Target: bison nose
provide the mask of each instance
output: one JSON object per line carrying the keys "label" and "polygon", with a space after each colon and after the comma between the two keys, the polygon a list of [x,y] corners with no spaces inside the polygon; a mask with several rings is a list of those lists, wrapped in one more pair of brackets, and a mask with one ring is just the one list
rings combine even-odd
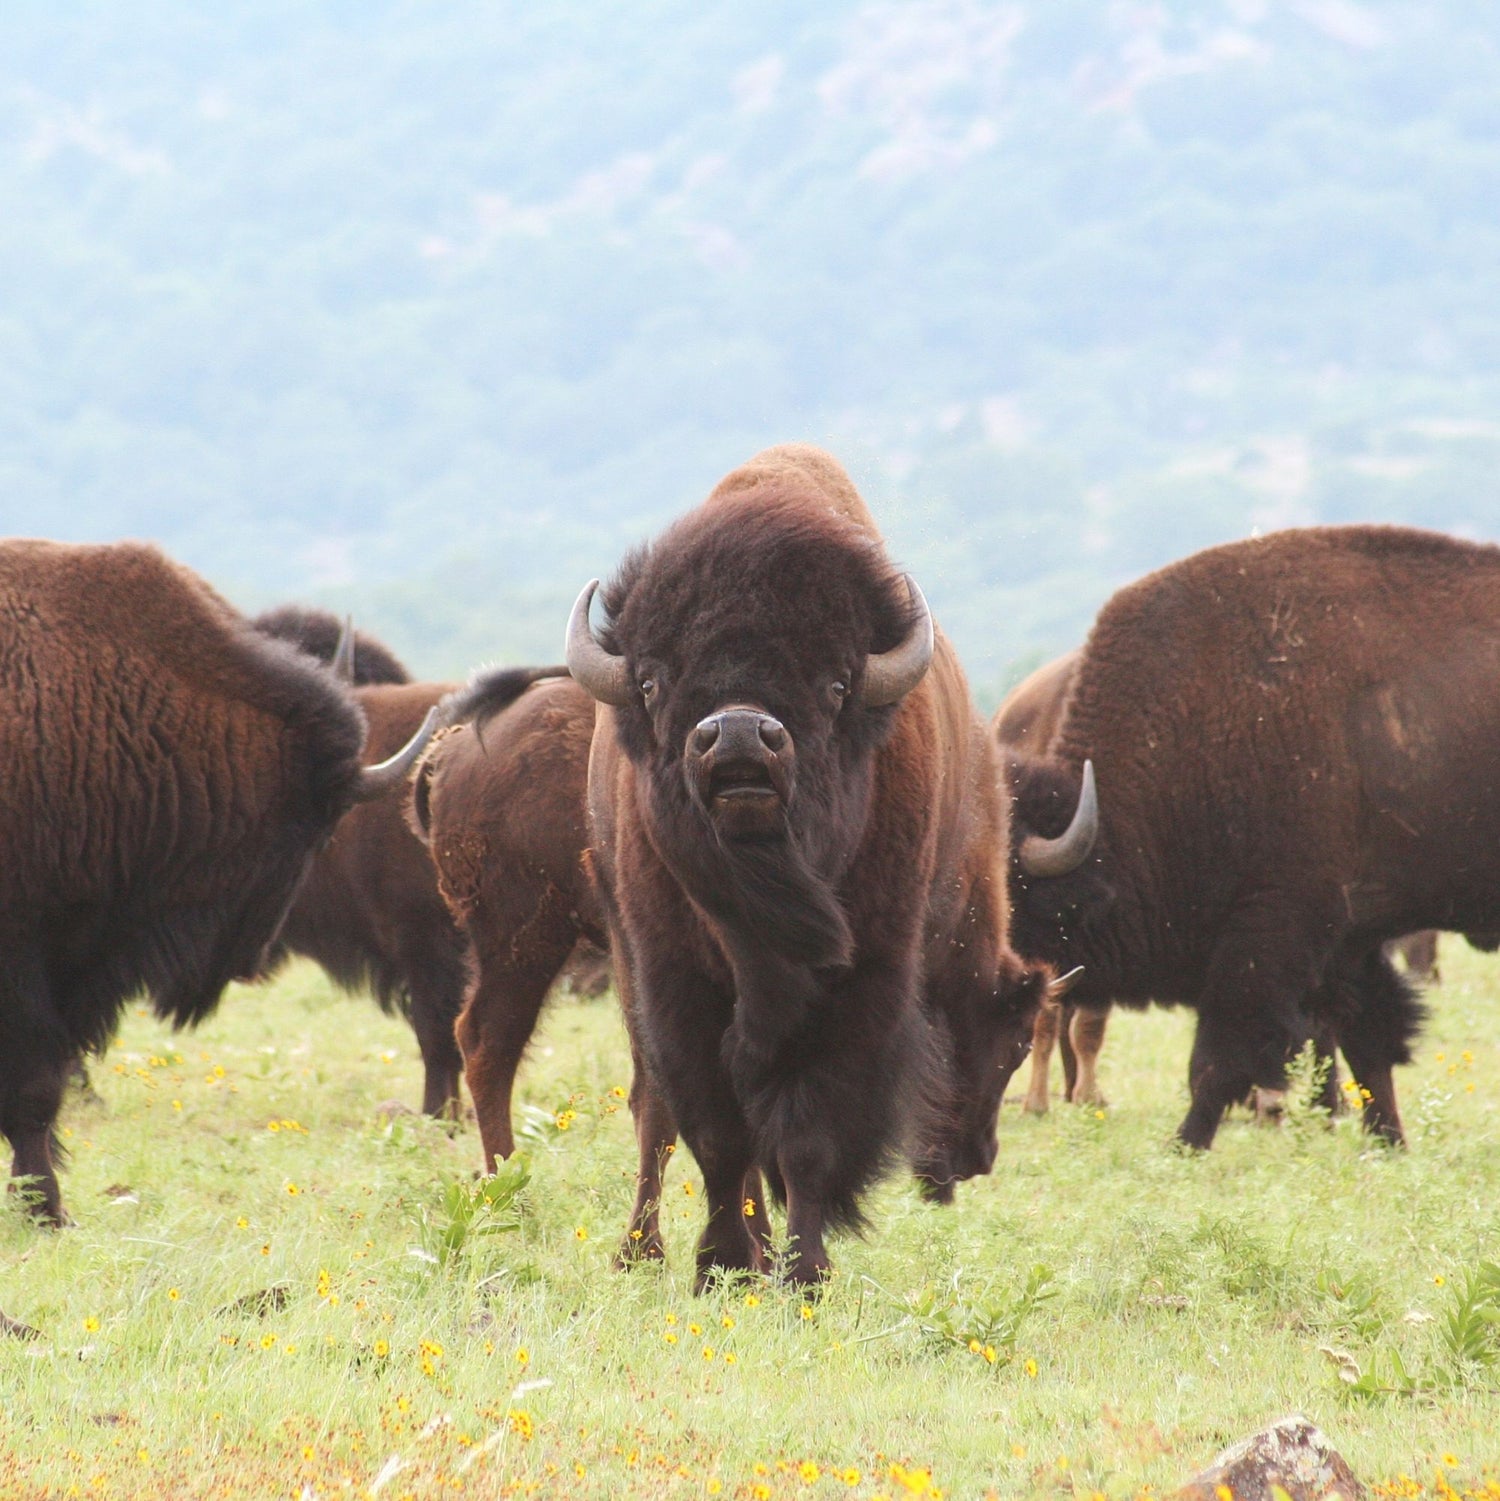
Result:
{"label": "bison nose", "polygon": [[701,756],[712,748],[720,737],[721,727],[719,716],[711,716],[700,721],[693,732],[693,751]]}
{"label": "bison nose", "polygon": [[786,743],[787,735],[784,727],[780,721],[769,715],[762,715],[759,721],[758,729],[759,737],[765,747],[774,753],[783,749]]}

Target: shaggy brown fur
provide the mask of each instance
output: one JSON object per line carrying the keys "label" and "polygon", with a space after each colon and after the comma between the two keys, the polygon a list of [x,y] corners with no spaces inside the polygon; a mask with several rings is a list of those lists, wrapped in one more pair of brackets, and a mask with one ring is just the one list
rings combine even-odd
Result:
{"label": "shaggy brown fur", "polygon": [[[760,1268],[764,1255],[740,1208],[749,1176],[761,1168],[787,1203],[791,1279],[811,1283],[826,1274],[825,1229],[858,1223],[860,1193],[893,1155],[917,1141],[936,1142],[922,1166],[940,1186],[991,1167],[998,1096],[1025,1048],[1047,972],[1023,966],[1006,944],[1005,819],[992,746],[951,648],[940,634],[930,671],[898,704],[869,708],[859,700],[867,661],[908,637],[913,609],[865,507],[838,463],[813,448],[772,449],[726,479],[701,507],[626,562],[606,592],[605,649],[625,659],[633,684],[652,683],[622,709],[600,707],[591,760],[589,802],[594,849],[617,959],[623,956],[632,1042],[703,1171],[710,1217],[697,1251],[700,1286],[713,1270]],[[759,715],[769,735],[753,803],[694,770],[693,739],[710,716]],[[919,1121],[934,1096],[942,1117],[936,1132]]]}
{"label": "shaggy brown fur", "polygon": [[[264,634],[287,641],[324,663],[332,663],[342,634],[342,622],[328,611],[299,605],[285,605],[264,611],[250,622]],[[353,682],[358,686],[406,683],[412,680],[405,667],[384,643],[357,630],[354,637]]]}
{"label": "shaggy brown fur", "polygon": [[255,976],[311,858],[359,793],[364,725],[357,706],[329,673],[294,649],[260,635],[201,579],[145,545],[73,546],[14,540],[0,546],[0,908],[0,1128],[14,1146],[14,1173],[35,1177],[40,1212],[55,1222],[63,1216],[53,1160],[52,1128],[69,1068],[80,1053],[108,1041],[126,997],[145,988],[160,1014],[181,1026],[209,1013],[229,980]]}
{"label": "shaggy brown fur", "polygon": [[1287,532],[1203,552],[1122,590],[1103,608],[1084,652],[1064,722],[1047,758],[1016,762],[1017,830],[1054,833],[1069,816],[1086,756],[1097,766],[1102,826],[1093,856],[1071,875],[1016,881],[1016,938],[1023,951],[1086,968],[1075,999],[1089,1003],[1180,996],[1199,1010],[1185,1142],[1208,1146],[1226,1105],[1254,1086],[1282,1088],[1287,1055],[1320,1021],[1332,1024],[1354,1073],[1370,1092],[1366,1127],[1400,1140],[1391,1067],[1405,1060],[1422,1011],[1381,950],[1382,942],[1420,928],[1492,931],[1500,918],[1500,806],[1493,767],[1500,712],[1500,550],[1403,528],[1351,527]]}

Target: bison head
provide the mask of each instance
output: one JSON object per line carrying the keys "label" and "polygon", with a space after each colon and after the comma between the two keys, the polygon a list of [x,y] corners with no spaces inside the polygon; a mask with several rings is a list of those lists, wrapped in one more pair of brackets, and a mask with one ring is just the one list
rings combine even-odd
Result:
{"label": "bison head", "polygon": [[587,585],[574,609],[567,636],[567,662],[574,678],[597,699],[615,707],[618,744],[638,769],[642,809],[661,855],[696,902],[745,943],[798,965],[837,970],[851,962],[852,936],[836,888],[850,871],[868,820],[876,750],[890,730],[896,705],[924,678],[935,648],[932,621],[919,589],[892,570],[872,537],[834,514],[765,499],[705,508],[680,521],[653,546],[630,557],[604,594],[608,623],[597,637],[588,619],[596,584]]}

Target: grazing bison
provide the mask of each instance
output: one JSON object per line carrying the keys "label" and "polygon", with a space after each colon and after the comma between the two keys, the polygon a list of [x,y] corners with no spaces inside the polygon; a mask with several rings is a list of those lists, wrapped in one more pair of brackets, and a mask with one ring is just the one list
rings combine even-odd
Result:
{"label": "grazing bison", "polygon": [[396,656],[380,641],[361,632],[356,632],[325,610],[296,605],[285,605],[265,611],[253,618],[252,625],[264,634],[290,642],[304,652],[332,666],[341,680],[359,686],[374,684],[403,684],[411,681],[408,671]]}
{"label": "grazing bison", "polygon": [[[951,648],[936,631],[919,590],[890,566],[869,513],[840,465],[814,448],[773,448],[722,481],[705,503],[626,561],[603,595],[609,623],[599,640],[588,621],[595,583],[583,590],[568,627],[568,662],[574,678],[600,702],[588,776],[591,844],[635,1051],[703,1171],[709,1218],[697,1250],[698,1286],[716,1269],[760,1269],[765,1255],[741,1208],[761,1169],[787,1205],[791,1281],[810,1284],[826,1274],[825,1230],[860,1223],[860,1192],[903,1146],[923,1141],[923,1171],[941,1186],[991,1167],[999,1092],[1025,1050],[1048,971],[1023,965],[1007,945],[1005,810],[992,746]],[[917,1126],[922,1108],[935,1101],[941,1116],[936,1132]]]}
{"label": "grazing bison", "polygon": [[491,675],[479,680],[460,703],[471,713],[481,700],[495,717],[480,733],[466,724],[439,737],[421,763],[413,787],[411,816],[428,844],[442,896],[472,946],[473,978],[456,1030],[481,1135],[486,1170],[515,1150],[510,1110],[514,1078],[549,989],[581,939],[607,944],[604,923],[584,864],[587,763],[594,722],[594,700],[567,677],[541,682],[500,713]]}
{"label": "grazing bison", "polygon": [[[1048,1081],[1053,1051],[1060,1046],[1064,1070],[1064,1099],[1071,1103],[1105,1104],[1097,1079],[1097,1060],[1107,1029],[1109,1007],[1082,1007],[1065,998],[1048,998],[1039,1009],[1033,1030],[1029,1082],[1023,1106],[1029,1114],[1046,1114],[1049,1107]],[[1079,655],[1075,650],[1032,671],[1004,700],[990,726],[1003,753],[1046,754],[1060,724]]]}
{"label": "grazing bison", "polygon": [[158,1013],[181,1027],[209,1013],[229,980],[256,976],[312,856],[348,809],[403,782],[430,729],[379,767],[360,766],[364,724],[358,708],[332,675],[297,651],[258,633],[201,579],[148,546],[73,546],[14,540],[0,547],[0,846],[7,852],[0,875],[0,1126],[14,1148],[14,1174],[33,1178],[38,1212],[53,1223],[63,1220],[51,1132],[73,1060],[108,1041],[127,996],[149,990]]}
{"label": "grazing bison", "polygon": [[[1287,1056],[1320,1022],[1331,1026],[1355,1075],[1368,1092],[1366,1128],[1401,1141],[1391,1068],[1406,1060],[1422,1011],[1381,945],[1423,926],[1485,933],[1500,919],[1500,804],[1494,756],[1500,722],[1500,550],[1403,528],[1349,527],[1286,532],[1202,552],[1120,591],[1102,610],[1080,660],[1064,723],[1044,759],[1016,758],[1015,940],[1024,953],[1087,967],[1076,997],[1087,1004],[1165,996],[1188,1000],[1200,1014],[1191,1068],[1192,1105],[1179,1134],[1191,1146],[1209,1146],[1226,1105],[1254,1087],[1282,1088]],[[1102,815],[1079,792],[1087,759],[1098,767]]]}

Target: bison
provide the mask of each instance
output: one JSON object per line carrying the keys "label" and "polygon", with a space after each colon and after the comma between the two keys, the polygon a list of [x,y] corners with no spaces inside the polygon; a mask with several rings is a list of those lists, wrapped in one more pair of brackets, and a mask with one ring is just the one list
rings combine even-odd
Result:
{"label": "bison", "polygon": [[[466,942],[438,892],[436,874],[427,851],[408,824],[400,800],[383,799],[352,811],[312,864],[282,927],[277,950],[311,957],[344,989],[368,988],[385,1011],[409,1016],[424,1064],[423,1110],[430,1115],[458,1115],[461,1060],[453,1031],[467,981]],[[253,623],[262,633],[288,640],[353,683],[353,693],[370,726],[365,755],[379,758],[404,741],[455,685],[410,682],[401,663],[378,640],[345,629],[327,612],[288,605],[258,616]]]}
{"label": "bison", "polygon": [[[787,1210],[789,1280],[810,1286],[828,1273],[825,1231],[861,1224],[860,1194],[901,1149],[922,1142],[922,1171],[943,1187],[992,1166],[999,1092],[1025,1050],[1050,971],[1018,960],[1007,942],[1006,817],[993,748],[951,647],[935,628],[919,589],[889,564],[872,518],[841,466],[816,448],[773,448],[723,480],[704,504],[626,560],[603,594],[607,623],[597,638],[588,618],[597,583],[586,586],[568,624],[567,659],[574,678],[600,703],[590,756],[588,806],[592,854],[635,1054],[703,1171],[709,1219],[697,1247],[696,1282],[766,1264],[742,1208],[762,1169]],[[941,1116],[932,1130],[917,1123],[934,1100]]]}
{"label": "bison", "polygon": [[[1015,757],[1015,941],[1024,953],[1086,968],[1075,998],[1088,1005],[1168,996],[1192,1003],[1199,1015],[1191,1066],[1192,1105],[1178,1133],[1189,1146],[1208,1147],[1226,1106],[1253,1087],[1283,1088],[1287,1058],[1320,1023],[1329,1026],[1366,1092],[1365,1127],[1397,1143],[1403,1138],[1391,1069],[1407,1059],[1423,1010],[1383,949],[1384,942],[1424,927],[1490,932],[1500,916],[1500,805],[1494,760],[1500,697],[1500,550],[1415,530],[1364,526],[1290,531],[1207,550],[1119,591],[1102,610],[1081,656],[1062,726],[1044,757]],[[1098,767],[1099,803],[1085,784],[1087,762]]]}
{"label": "bison", "polygon": [[53,1128],[64,1084],[78,1055],[109,1040],[127,997],[147,990],[159,1014],[181,1027],[207,1015],[230,980],[257,976],[311,858],[349,809],[402,783],[430,733],[430,724],[380,766],[360,765],[365,726],[357,706],[332,675],[299,652],[258,632],[201,579],[146,545],[76,546],[14,540],[0,547],[0,846],[0,1129],[13,1145],[15,1176],[32,1179],[35,1210],[53,1224],[64,1219],[54,1160]]}
{"label": "bison", "polygon": [[456,1028],[465,1072],[475,1107],[487,1170],[514,1151],[511,1117],[513,1080],[551,985],[581,940],[606,945],[605,925],[584,864],[587,762],[594,721],[594,700],[567,677],[540,682],[507,708],[488,674],[472,686],[455,718],[473,714],[481,701],[495,718],[481,733],[467,724],[438,737],[419,767],[413,786],[411,816],[430,851],[442,897],[473,948],[473,978]]}

